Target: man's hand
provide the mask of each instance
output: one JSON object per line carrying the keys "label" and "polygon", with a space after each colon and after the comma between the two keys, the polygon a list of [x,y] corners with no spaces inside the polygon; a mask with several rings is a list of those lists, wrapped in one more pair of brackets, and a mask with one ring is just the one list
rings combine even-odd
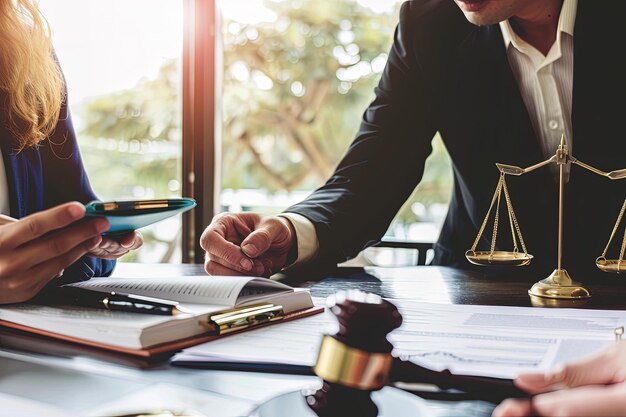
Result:
{"label": "man's hand", "polygon": [[295,241],[295,232],[290,222],[286,219],[275,216],[263,216],[253,213],[245,213],[233,214],[227,213],[216,216],[201,236],[200,245],[206,251],[205,270],[209,275],[251,275],[268,277],[285,266],[291,248]]}
{"label": "man's hand", "polygon": [[618,342],[591,356],[570,364],[552,373],[532,373],[520,375],[515,381],[516,385],[530,393],[537,394],[532,400],[507,400],[500,404],[493,412],[493,417],[532,416],[530,415],[567,417],[578,416],[592,417],[597,416],[626,416],[626,342]]}
{"label": "man's hand", "polygon": [[98,246],[102,239],[100,235],[110,227],[107,219],[96,219],[73,224],[84,217],[85,209],[83,205],[77,202],[71,202],[16,220],[6,216],[0,217],[0,304],[13,303],[26,301],[34,296],[52,279],[61,274],[64,269]]}
{"label": "man's hand", "polygon": [[113,237],[109,236],[103,236],[100,244],[89,252],[88,255],[109,260],[114,260],[124,255],[130,251],[140,248],[143,244],[143,237],[139,231],[134,231],[125,234]]}

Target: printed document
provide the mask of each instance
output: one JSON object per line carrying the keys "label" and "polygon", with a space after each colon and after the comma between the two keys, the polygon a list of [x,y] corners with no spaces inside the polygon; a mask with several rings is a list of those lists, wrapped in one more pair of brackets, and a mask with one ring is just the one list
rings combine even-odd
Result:
{"label": "printed document", "polygon": [[[626,311],[575,309],[547,309],[543,308],[434,304],[402,300],[390,300],[398,307],[403,316],[403,325],[388,336],[394,347],[394,355],[434,370],[448,369],[455,374],[483,376],[512,379],[520,372],[527,371],[548,370],[560,363],[571,361],[591,353],[613,342],[615,327],[626,326]],[[187,349],[175,357],[173,361],[202,362],[262,363],[310,367],[315,363],[322,335],[336,332],[335,318],[327,313],[276,326],[251,331]],[[324,301],[317,299],[316,304]]]}

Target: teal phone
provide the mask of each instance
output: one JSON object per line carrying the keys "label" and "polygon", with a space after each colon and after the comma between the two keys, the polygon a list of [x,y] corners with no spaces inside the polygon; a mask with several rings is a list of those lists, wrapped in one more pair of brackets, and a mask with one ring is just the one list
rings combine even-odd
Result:
{"label": "teal phone", "polygon": [[189,210],[196,206],[195,200],[190,198],[176,198],[174,199],[136,200],[101,202],[103,201],[95,201],[85,204],[86,211],[85,218],[91,218],[104,217],[110,222],[110,229],[103,234],[116,234],[128,232],[144,227],[175,215]]}

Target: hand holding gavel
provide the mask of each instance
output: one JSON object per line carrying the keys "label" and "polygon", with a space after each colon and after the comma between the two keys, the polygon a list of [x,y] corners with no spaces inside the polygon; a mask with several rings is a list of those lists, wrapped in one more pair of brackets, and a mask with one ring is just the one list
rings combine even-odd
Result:
{"label": "hand holding gavel", "polygon": [[378,408],[370,397],[371,393],[395,382],[416,382],[436,385],[442,389],[458,389],[470,394],[473,398],[497,403],[507,398],[528,398],[528,394],[515,387],[511,381],[502,381],[485,378],[453,375],[448,371],[433,371],[391,355],[393,347],[387,339],[388,334],[402,324],[402,317],[394,305],[378,296],[357,291],[349,291],[335,295],[333,304],[330,309],[337,319],[339,326],[338,332],[334,335],[326,335],[323,339],[314,372],[325,381],[323,387],[314,394],[305,398],[310,408],[320,417],[343,417],[347,416],[374,417],[378,416]]}

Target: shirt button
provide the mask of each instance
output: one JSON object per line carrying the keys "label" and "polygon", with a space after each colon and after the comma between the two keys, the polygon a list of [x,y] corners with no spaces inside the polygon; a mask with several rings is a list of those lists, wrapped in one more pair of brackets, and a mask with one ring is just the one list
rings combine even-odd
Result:
{"label": "shirt button", "polygon": [[550,120],[548,123],[548,127],[552,130],[554,130],[558,129],[559,125],[558,121],[554,120]]}

